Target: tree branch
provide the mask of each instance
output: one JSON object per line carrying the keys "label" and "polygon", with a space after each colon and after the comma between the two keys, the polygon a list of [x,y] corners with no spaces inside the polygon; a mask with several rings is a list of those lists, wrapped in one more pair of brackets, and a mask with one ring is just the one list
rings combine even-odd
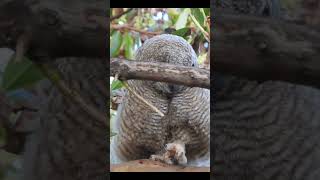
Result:
{"label": "tree branch", "polygon": [[215,28],[212,29],[213,37],[212,50],[211,54],[215,54],[213,64],[215,72],[231,73],[231,74],[257,80],[280,80],[320,87],[320,32],[309,27],[281,21],[277,21],[273,19],[240,15],[222,15],[217,13],[214,20]]}
{"label": "tree branch", "polygon": [[151,32],[135,28],[135,27],[130,26],[126,24],[122,25],[119,25],[111,24],[111,29],[121,30],[126,29],[133,31],[138,32],[142,34],[150,35],[151,36],[159,35],[163,32],[160,31],[156,32]]}
{"label": "tree branch", "polygon": [[203,69],[191,67],[179,66],[174,65],[165,63],[161,63],[143,62],[133,61],[115,58],[111,58],[110,69],[110,75],[114,76],[119,73],[119,79],[124,80],[135,79],[144,80],[148,80],[166,82],[170,83],[183,85],[193,87],[210,88],[210,71]]}
{"label": "tree branch", "polygon": [[129,13],[132,9],[133,11],[133,8],[132,8],[128,9],[128,10],[121,13],[115,16],[110,18],[110,21],[112,21],[119,18],[125,14]]}
{"label": "tree branch", "polygon": [[142,160],[137,160],[124,163],[120,164],[115,164],[110,166],[110,171],[113,172],[210,172],[210,168],[208,167],[187,167],[171,165],[166,164],[156,161],[154,161],[146,159],[140,159]]}

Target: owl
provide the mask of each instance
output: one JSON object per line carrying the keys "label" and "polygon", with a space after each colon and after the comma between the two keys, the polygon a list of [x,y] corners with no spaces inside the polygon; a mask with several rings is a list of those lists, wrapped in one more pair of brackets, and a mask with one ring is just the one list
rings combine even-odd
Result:
{"label": "owl", "polygon": [[[117,111],[116,127],[118,134],[115,138],[111,146],[120,162],[138,159],[147,158],[163,161],[169,164],[175,164],[186,165],[201,159],[210,159],[210,90],[196,87],[191,87],[161,82],[137,80],[128,80],[128,86],[139,95],[152,104],[164,114],[163,117],[148,106],[148,105],[137,98],[132,93],[127,92],[122,103]],[[190,45],[181,37],[167,34],[163,34],[147,40],[138,50],[136,56],[136,61],[167,63],[184,66],[198,67],[196,54]]]}

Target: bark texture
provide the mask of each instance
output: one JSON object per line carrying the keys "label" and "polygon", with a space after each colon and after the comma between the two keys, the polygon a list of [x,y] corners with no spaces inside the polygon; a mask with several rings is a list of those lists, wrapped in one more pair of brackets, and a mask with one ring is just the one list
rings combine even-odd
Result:
{"label": "bark texture", "polygon": [[120,79],[125,80],[135,79],[146,80],[150,80],[170,83],[184,85],[192,87],[200,87],[210,89],[210,71],[204,69],[182,66],[178,66],[170,64],[164,63],[160,63],[142,62],[123,60],[125,59],[112,58],[110,65],[110,71],[111,71],[110,75],[114,76],[118,74]]}

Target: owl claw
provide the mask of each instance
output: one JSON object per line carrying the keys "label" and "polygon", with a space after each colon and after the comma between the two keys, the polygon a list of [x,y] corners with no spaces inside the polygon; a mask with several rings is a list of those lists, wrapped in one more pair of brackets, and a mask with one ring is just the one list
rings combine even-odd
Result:
{"label": "owl claw", "polygon": [[165,149],[166,151],[164,154],[160,155],[151,155],[150,158],[151,159],[155,161],[159,161],[163,162],[167,164],[176,164],[183,165],[187,164],[187,159],[185,155],[185,146],[183,143],[179,143],[175,142],[173,143],[169,143],[165,145]]}

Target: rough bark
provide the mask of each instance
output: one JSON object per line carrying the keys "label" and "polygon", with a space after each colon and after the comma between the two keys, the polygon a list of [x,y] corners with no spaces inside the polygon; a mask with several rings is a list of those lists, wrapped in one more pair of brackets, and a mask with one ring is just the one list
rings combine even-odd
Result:
{"label": "rough bark", "polygon": [[177,66],[170,64],[162,63],[140,62],[121,59],[116,58],[112,58],[110,65],[110,75],[114,76],[117,74],[119,75],[119,79],[126,80],[133,79],[148,80],[165,82],[184,85],[192,87],[200,87],[210,89],[210,71],[204,69],[189,67],[181,66]]}
{"label": "rough bark", "polygon": [[139,160],[131,161],[124,163],[111,165],[110,170],[112,172],[210,172],[210,168],[206,167],[187,167],[171,165],[166,164],[156,161],[146,159],[143,159]]}
{"label": "rough bark", "polygon": [[305,26],[273,19],[241,15],[223,14],[216,13],[212,31],[213,37],[212,50],[214,71],[225,72],[240,76],[246,77],[250,79],[263,80],[280,80],[320,87],[320,50],[320,32],[316,29]]}

